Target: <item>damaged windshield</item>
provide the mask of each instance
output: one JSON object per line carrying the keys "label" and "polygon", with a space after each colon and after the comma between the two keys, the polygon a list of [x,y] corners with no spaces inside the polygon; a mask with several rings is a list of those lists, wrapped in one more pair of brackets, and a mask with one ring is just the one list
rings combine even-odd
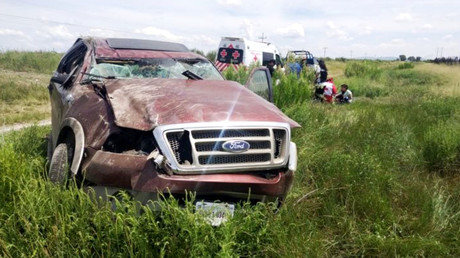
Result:
{"label": "damaged windshield", "polygon": [[223,80],[223,78],[217,70],[209,61],[202,59],[183,59],[161,58],[152,58],[148,59],[126,60],[112,60],[102,59],[98,60],[92,66],[87,79],[91,79],[91,77],[103,77],[108,78],[112,77],[119,78],[154,78],[177,79],[187,79],[187,77],[182,74],[186,71],[189,71],[197,75],[206,80]]}

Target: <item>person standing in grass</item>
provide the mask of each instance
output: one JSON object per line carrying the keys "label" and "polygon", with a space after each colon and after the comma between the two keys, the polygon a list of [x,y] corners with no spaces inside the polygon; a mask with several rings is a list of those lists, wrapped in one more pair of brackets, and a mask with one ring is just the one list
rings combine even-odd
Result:
{"label": "person standing in grass", "polygon": [[353,98],[352,92],[349,90],[349,86],[346,84],[342,84],[340,93],[336,96],[336,102],[342,104],[347,103],[351,103]]}
{"label": "person standing in grass", "polygon": [[317,67],[315,71],[316,75],[316,82],[317,84],[326,82],[327,80],[328,74],[328,70],[326,65],[323,59],[318,61],[319,66]]}
{"label": "person standing in grass", "polygon": [[315,73],[316,77],[315,80],[316,85],[315,90],[315,99],[320,99],[318,100],[324,101],[326,85],[323,84],[327,82],[328,72],[327,68],[323,59],[318,61],[319,66],[315,66]]}
{"label": "person standing in grass", "polygon": [[300,65],[298,59],[297,61],[296,59],[294,63],[290,63],[289,65],[291,72],[295,72],[295,73],[297,76],[297,78],[300,78],[300,74],[302,69]]}
{"label": "person standing in grass", "polygon": [[276,61],[273,59],[269,60],[269,61],[267,65],[267,69],[268,67],[271,76],[273,79],[273,75],[275,70]]}

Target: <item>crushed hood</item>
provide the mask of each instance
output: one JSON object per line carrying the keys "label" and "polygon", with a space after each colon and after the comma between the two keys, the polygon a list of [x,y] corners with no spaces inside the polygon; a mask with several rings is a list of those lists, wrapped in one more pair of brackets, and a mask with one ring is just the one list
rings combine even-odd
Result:
{"label": "crushed hood", "polygon": [[118,79],[108,81],[106,85],[108,96],[115,115],[115,122],[118,126],[146,131],[151,130],[160,125],[205,122],[221,122],[225,121],[238,122],[246,121],[259,122],[281,122],[288,123],[292,128],[301,126],[281,112],[277,107],[235,82],[231,81],[162,79]]}

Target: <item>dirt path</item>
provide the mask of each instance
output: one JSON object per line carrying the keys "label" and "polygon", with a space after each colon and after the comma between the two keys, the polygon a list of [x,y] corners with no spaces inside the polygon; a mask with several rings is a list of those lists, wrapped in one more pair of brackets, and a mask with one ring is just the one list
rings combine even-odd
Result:
{"label": "dirt path", "polygon": [[11,131],[15,131],[20,130],[24,128],[34,126],[32,125],[42,126],[49,125],[51,124],[51,120],[47,119],[48,120],[43,120],[33,123],[22,123],[4,126],[1,126],[0,129],[0,134],[2,134],[7,133]]}

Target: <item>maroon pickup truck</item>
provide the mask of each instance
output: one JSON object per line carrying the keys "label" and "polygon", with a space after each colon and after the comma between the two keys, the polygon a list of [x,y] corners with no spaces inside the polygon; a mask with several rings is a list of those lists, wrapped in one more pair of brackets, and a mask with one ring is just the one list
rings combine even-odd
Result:
{"label": "maroon pickup truck", "polygon": [[66,184],[70,178],[78,178],[95,187],[102,187],[107,193],[112,194],[122,190],[135,197],[154,199],[161,193],[182,197],[187,190],[196,193],[196,199],[212,202],[234,203],[244,199],[253,202],[264,202],[284,199],[292,184],[297,162],[296,145],[290,141],[291,129],[300,126],[271,103],[272,97],[271,79],[266,68],[254,69],[245,87],[233,81],[226,81],[213,64],[201,56],[191,52],[182,44],[148,40],[109,38],[79,38],[63,57],[49,84],[52,112],[52,129],[49,147],[49,179],[55,183]]}

